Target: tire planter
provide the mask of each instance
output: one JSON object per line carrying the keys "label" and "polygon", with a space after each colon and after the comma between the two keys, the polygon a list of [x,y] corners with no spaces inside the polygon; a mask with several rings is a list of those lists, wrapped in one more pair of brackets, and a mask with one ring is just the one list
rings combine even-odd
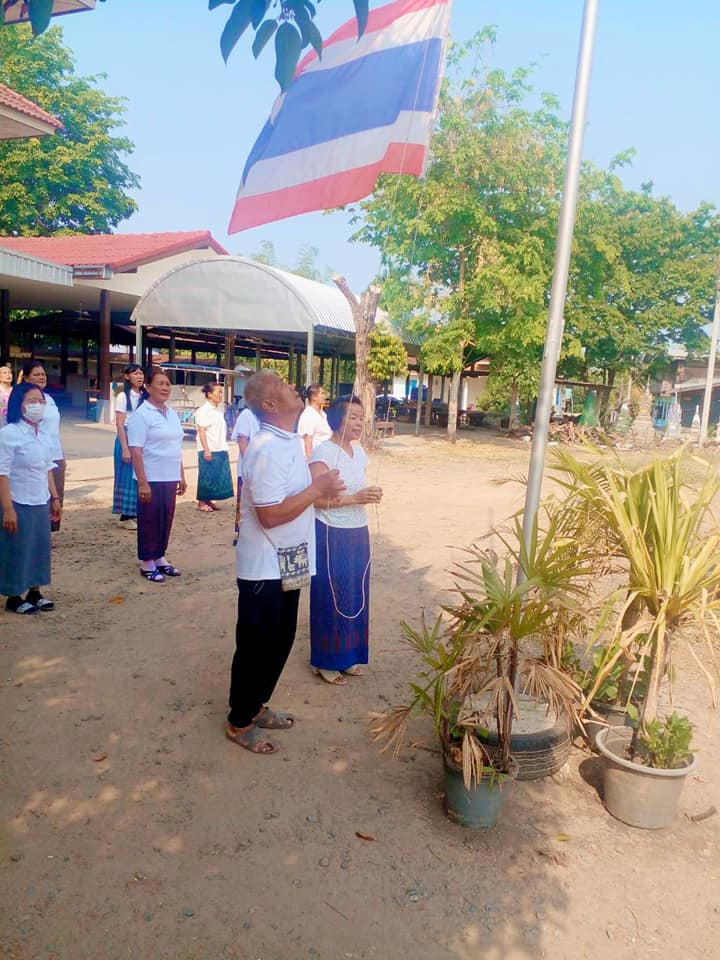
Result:
{"label": "tire planter", "polygon": [[465,787],[462,771],[444,757],[445,783],[445,808],[448,818],[458,825],[471,829],[479,830],[493,828],[499,815],[505,790],[509,781],[508,777],[502,777],[502,783],[482,778],[478,784],[469,789]]}
{"label": "tire planter", "polygon": [[625,755],[633,733],[630,727],[609,727],[599,732],[596,739],[597,748],[605,761],[603,776],[603,790],[605,807],[612,815],[628,825],[645,829],[659,829],[670,825],[676,813],[681,793],[687,777],[695,771],[698,762],[694,756],[688,766],[678,769],[658,769],[631,762]]}
{"label": "tire planter", "polygon": [[[570,725],[566,717],[557,718],[547,714],[547,706],[522,695],[519,699],[519,716],[514,720],[510,752],[518,767],[517,780],[528,781],[540,779],[557,773],[567,762],[572,742]],[[496,731],[491,731],[486,735],[478,734],[478,739],[492,747],[496,747],[498,742]]]}
{"label": "tire planter", "polygon": [[620,727],[625,726],[633,728],[633,723],[628,716],[624,708],[613,705],[600,701],[592,701],[590,705],[601,719],[587,719],[584,724],[585,730],[584,734],[591,750],[597,752],[596,740],[599,733],[609,727]]}

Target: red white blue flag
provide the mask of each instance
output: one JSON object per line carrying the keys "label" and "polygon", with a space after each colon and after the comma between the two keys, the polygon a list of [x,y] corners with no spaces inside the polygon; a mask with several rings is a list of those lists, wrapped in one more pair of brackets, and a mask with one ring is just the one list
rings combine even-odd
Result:
{"label": "red white blue flag", "polygon": [[373,191],[379,173],[404,173],[419,176],[423,171],[438,96],[451,0],[398,0],[370,12],[366,31],[358,41],[356,20],[350,20],[324,42],[322,60],[313,51],[299,63],[293,84],[276,100],[270,117],[250,153],[243,174],[228,232],[233,233],[255,226],[315,210],[329,209],[358,200]]}

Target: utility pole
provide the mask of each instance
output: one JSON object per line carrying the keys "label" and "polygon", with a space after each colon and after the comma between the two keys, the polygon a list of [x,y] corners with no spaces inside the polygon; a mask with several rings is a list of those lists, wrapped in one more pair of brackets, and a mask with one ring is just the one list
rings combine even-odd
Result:
{"label": "utility pole", "polygon": [[699,438],[698,443],[699,447],[703,447],[707,441],[707,437],[712,396],[718,337],[720,326],[720,254],[716,261],[715,292],[715,297],[708,364]]}

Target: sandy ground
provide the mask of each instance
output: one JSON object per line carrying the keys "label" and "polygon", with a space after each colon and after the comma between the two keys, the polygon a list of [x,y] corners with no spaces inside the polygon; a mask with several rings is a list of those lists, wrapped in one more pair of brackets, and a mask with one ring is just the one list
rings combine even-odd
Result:
{"label": "sandy ground", "polygon": [[223,739],[223,728],[236,608],[231,543],[232,509],[208,516],[197,512],[189,496],[179,505],[170,556],[184,575],[159,587],[138,577],[133,534],[119,531],[110,520],[111,435],[98,427],[71,441],[65,520],[53,551],[55,613],[24,619],[0,613],[2,779],[0,873],[0,956],[6,960],[145,960],[343,960],[349,958],[440,960],[655,957],[673,959],[720,957],[720,815],[694,823],[688,817],[718,806],[718,740],[710,738],[706,690],[693,666],[683,671],[676,699],[699,724],[700,774],[687,784],[674,826],[663,832],[637,832],[607,815],[596,791],[598,761],[578,746],[567,769],[548,781],[511,785],[497,828],[488,833],[467,832],[445,820],[440,760],[432,744],[408,750],[400,761],[379,754],[366,735],[366,713],[398,700],[415,659],[401,641],[399,622],[436,609],[448,586],[454,545],[463,546],[520,505],[517,487],[492,485],[492,479],[526,470],[528,446],[478,433],[450,450],[440,438],[389,440],[371,468],[371,479],[385,487],[386,498],[373,524],[371,668],[367,677],[334,689],[309,675],[307,598],[302,605],[297,641],[273,703],[297,715],[296,729],[281,734],[282,751],[271,757],[254,757]]}

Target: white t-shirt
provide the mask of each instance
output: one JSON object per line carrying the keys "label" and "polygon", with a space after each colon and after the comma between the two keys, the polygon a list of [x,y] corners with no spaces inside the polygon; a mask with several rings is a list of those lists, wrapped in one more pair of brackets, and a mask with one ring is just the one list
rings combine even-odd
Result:
{"label": "white t-shirt", "polygon": [[40,433],[45,437],[49,446],[54,461],[64,460],[64,453],[60,438],[60,413],[54,400],[50,394],[43,391],[46,400],[45,411],[45,415],[39,426]]}
{"label": "white t-shirt", "polygon": [[145,472],[148,482],[178,482],[181,478],[183,431],[182,425],[176,411],[166,405],[162,411],[147,400],[128,418],[127,425],[129,447],[142,447]]}
{"label": "white t-shirt", "polygon": [[311,576],[316,573],[314,508],[310,506],[292,521],[265,531],[257,519],[254,506],[268,506],[282,503],[285,499],[307,488],[313,482],[297,434],[284,431],[276,427],[264,424],[249,446],[244,458],[241,503],[241,518],[236,553],[237,579],[253,581],[281,579],[276,548],[297,546],[307,541]]}
{"label": "white t-shirt", "polygon": [[0,431],[0,475],[9,477],[11,499],[16,503],[31,506],[46,504],[49,498],[48,473],[55,466],[47,440],[41,431],[36,434],[33,427],[21,420],[15,423],[6,424]]}
{"label": "white t-shirt", "polygon": [[[120,412],[126,414],[134,412],[137,408],[140,402],[142,394],[132,389],[127,396],[124,390],[116,396],[115,409],[116,413]],[[130,407],[128,411],[128,398]]]}
{"label": "white t-shirt", "polygon": [[[228,450],[227,435],[227,428],[223,413],[224,404],[216,406],[207,400],[194,414],[195,426],[205,428],[207,443],[211,452],[220,452]],[[198,433],[196,440],[196,448],[198,452],[203,452],[203,447]]]}
{"label": "white t-shirt", "polygon": [[[346,487],[345,495],[353,494],[367,487],[366,470],[368,456],[359,444],[352,443],[353,457],[349,456],[344,449],[331,441],[327,441],[315,448],[308,463],[322,462],[331,470],[337,469]],[[355,504],[328,509],[316,508],[316,517],[330,527],[355,528],[368,525],[365,505]]]}
{"label": "white t-shirt", "polygon": [[313,450],[321,443],[329,439],[332,434],[332,430],[329,426],[325,412],[308,405],[301,415],[298,424],[297,432],[303,438],[308,435],[311,437],[312,441]]}
{"label": "white t-shirt", "polygon": [[[245,437],[249,442],[258,433],[261,428],[261,424],[256,416],[248,406],[240,412],[233,429],[231,436],[232,441],[237,442],[240,437]],[[242,478],[242,465],[243,457],[239,452],[237,464],[237,477]]]}

